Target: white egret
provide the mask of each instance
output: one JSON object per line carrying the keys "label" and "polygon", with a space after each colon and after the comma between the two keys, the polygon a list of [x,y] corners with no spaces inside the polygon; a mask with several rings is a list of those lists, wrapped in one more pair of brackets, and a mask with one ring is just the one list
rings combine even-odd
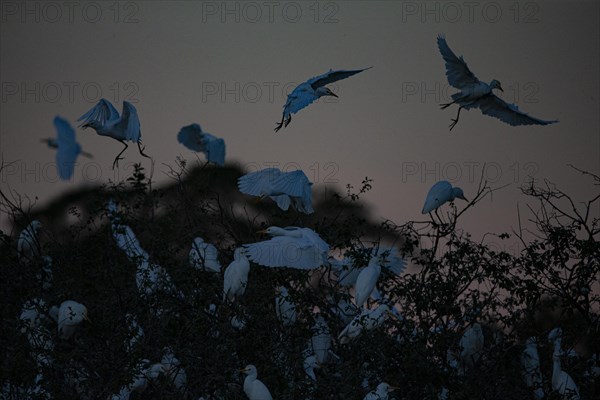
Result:
{"label": "white egret", "polygon": [[46,309],[46,304],[44,300],[40,298],[35,298],[27,301],[23,304],[22,311],[19,318],[22,325],[20,329],[22,333],[26,333],[29,331],[34,330],[41,326],[46,317],[45,318],[44,312]]}
{"label": "white egret", "polygon": [[161,363],[163,367],[162,372],[169,381],[180,391],[184,391],[187,384],[187,375],[185,370],[181,367],[181,363],[175,356],[172,350],[168,347],[164,349],[164,354],[161,360]]}
{"label": "white egret", "polygon": [[[339,260],[331,256],[328,259],[329,264],[336,273],[338,277],[338,284],[341,286],[350,286],[355,285],[357,279],[362,269],[355,266],[356,261],[351,255],[341,260]],[[381,266],[394,274],[399,275],[406,269],[406,260],[400,256],[398,248],[396,246],[388,247],[382,246],[370,249],[372,257],[385,257],[385,262]]]}
{"label": "white egret", "polygon": [[81,150],[80,144],[76,142],[75,131],[67,120],[57,116],[54,119],[54,123],[57,133],[57,139],[49,138],[41,139],[42,142],[46,143],[49,147],[57,149],[56,158],[56,164],[61,180],[66,180],[70,179],[73,173],[74,165],[76,159],[79,154],[89,158],[93,158],[92,154]]}
{"label": "white egret", "polygon": [[225,143],[223,139],[214,136],[208,133],[204,132],[199,124],[195,123],[181,128],[178,134],[178,141],[190,150],[197,152],[201,152],[205,154],[208,161],[216,164],[220,166],[223,166],[225,162]]}
{"label": "white egret", "polygon": [[452,119],[450,126],[451,131],[458,122],[460,113],[463,108],[467,110],[478,107],[483,114],[497,118],[504,122],[513,126],[522,125],[546,125],[558,122],[557,120],[548,121],[535,118],[519,110],[515,104],[507,103],[495,95],[492,91],[496,89],[503,91],[500,82],[495,79],[488,84],[480,81],[469,69],[466,63],[462,57],[457,57],[452,51],[448,45],[443,35],[439,35],[437,41],[439,49],[445,62],[446,74],[450,85],[461,91],[452,95],[453,102],[441,104],[441,108],[444,109],[455,103],[459,105],[459,109],[456,119]]}
{"label": "white egret", "polygon": [[37,220],[33,220],[20,234],[17,244],[17,249],[20,262],[25,263],[40,255],[40,245],[38,232],[42,226],[41,222]]}
{"label": "white egret", "polygon": [[385,304],[381,304],[376,308],[371,310],[367,309],[363,309],[360,314],[353,318],[353,319],[342,331],[337,337],[341,344],[347,344],[361,334],[363,330],[372,330],[382,325],[385,320],[385,316],[391,312],[389,306]]}
{"label": "white egret", "polygon": [[315,320],[315,323],[312,327],[313,336],[311,338],[310,342],[310,346],[317,359],[320,364],[324,364],[328,360],[329,353],[331,346],[331,337],[329,329],[325,320],[321,315],[318,315]]}
{"label": "white egret", "polygon": [[79,118],[78,121],[83,121],[80,126],[84,129],[90,127],[95,130],[98,135],[110,137],[120,142],[126,147],[118,154],[113,163],[113,167],[118,166],[118,162],[122,153],[128,148],[127,141],[136,142],[138,146],[139,153],[146,158],[152,159],[142,151],[145,149],[141,147],[141,134],[140,123],[136,108],[129,102],[123,101],[122,113],[121,116],[111,103],[103,97],[95,106]]}
{"label": "white egret", "polygon": [[246,253],[249,259],[258,264],[269,267],[286,267],[300,269],[315,269],[326,264],[329,245],[320,238],[319,235],[309,228],[287,227],[283,228],[272,226],[258,233],[267,233],[273,237],[269,240],[251,244],[245,244]]}
{"label": "white egret", "polygon": [[368,299],[375,288],[378,279],[381,272],[381,266],[378,257],[372,257],[367,267],[363,268],[360,272],[356,280],[355,289],[355,305],[360,308]]}
{"label": "white egret", "polygon": [[542,386],[542,377],[540,367],[540,360],[537,345],[537,337],[529,337],[526,341],[524,350],[521,354],[521,363],[523,376],[526,386],[534,390],[534,396],[537,400],[544,398],[544,392]]}
{"label": "white egret", "polygon": [[71,338],[84,320],[90,322],[87,309],[84,305],[72,300],[67,300],[61,304],[58,310],[58,333],[60,338],[65,339]]}
{"label": "white egret", "polygon": [[189,264],[193,267],[200,270],[220,273],[221,269],[221,266],[218,260],[218,252],[216,248],[213,244],[207,243],[200,237],[196,237],[193,242],[189,255]]}
{"label": "white egret", "polygon": [[268,389],[264,383],[257,378],[258,373],[256,367],[253,365],[247,365],[244,369],[239,370],[248,376],[246,376],[243,387],[245,393],[250,400],[271,400],[273,399]]}
{"label": "white egret", "polygon": [[362,400],[388,400],[389,398],[388,393],[399,388],[391,386],[384,382],[383,382],[378,385],[376,389],[368,393]]}
{"label": "white egret", "polygon": [[330,301],[334,305],[330,309],[332,313],[339,317],[343,323],[348,324],[353,318],[357,314],[358,310],[356,306],[351,302],[347,301],[343,298],[336,304],[332,298]]}
{"label": "white egret", "polygon": [[303,363],[303,367],[306,374],[309,377],[314,381],[317,381],[316,377],[315,372],[314,370],[320,367],[319,363],[315,355],[309,355],[304,359]]}
{"label": "white egret", "polygon": [[481,357],[484,344],[484,338],[482,329],[479,323],[475,322],[465,330],[459,342],[460,352],[460,364],[463,371],[468,367],[470,367],[477,363]]}
{"label": "white egret", "polygon": [[566,371],[562,370],[561,363],[561,357],[563,353],[562,348],[562,329],[558,327],[550,331],[548,338],[554,344],[553,357],[552,388],[561,395],[561,399],[568,400],[580,400],[579,390],[573,379]]}
{"label": "white egret", "polygon": [[285,287],[281,286],[276,289],[277,295],[275,301],[275,309],[277,317],[281,321],[284,326],[289,326],[293,325],[296,321],[297,316],[296,307],[294,303],[290,299],[288,291]]}
{"label": "white egret", "polygon": [[261,200],[266,197],[269,197],[275,201],[280,209],[287,211],[290,205],[298,211],[307,214],[313,213],[312,202],[311,183],[303,171],[298,170],[287,172],[283,172],[277,168],[267,168],[262,170],[257,171],[244,175],[238,179],[238,188],[243,193],[254,196],[258,196]]}
{"label": "white egret", "polygon": [[325,86],[336,81],[347,78],[368,69],[373,67],[356,70],[338,70],[334,71],[330,69],[326,74],[314,77],[299,85],[288,95],[287,100],[285,104],[281,122],[277,123],[275,131],[279,131],[283,126],[287,127],[291,121],[291,115],[306,107],[316,100],[323,96],[330,96],[339,97]]}
{"label": "white egret", "polygon": [[435,210],[445,203],[454,201],[457,198],[467,201],[461,188],[453,187],[448,181],[442,180],[432,186],[428,193],[422,210],[423,215]]}
{"label": "white egret", "polygon": [[248,280],[248,276],[250,265],[243,248],[237,248],[234,253],[234,259],[225,270],[224,275],[224,279],[223,302],[226,298],[230,301],[233,301],[244,294]]}
{"label": "white egret", "polygon": [[136,392],[141,393],[145,391],[147,387],[150,380],[156,380],[160,375],[164,373],[164,365],[161,363],[157,363],[150,365],[149,360],[143,358],[136,366],[136,372],[132,380],[127,387],[128,392]]}

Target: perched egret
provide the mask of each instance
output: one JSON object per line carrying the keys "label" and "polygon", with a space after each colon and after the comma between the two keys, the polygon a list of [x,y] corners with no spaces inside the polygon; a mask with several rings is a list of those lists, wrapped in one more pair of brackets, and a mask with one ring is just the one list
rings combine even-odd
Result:
{"label": "perched egret", "polygon": [[387,314],[391,313],[389,306],[385,304],[381,304],[376,308],[371,310],[367,309],[363,309],[361,313],[355,317],[353,319],[342,331],[337,337],[341,344],[346,344],[348,343],[357,337],[362,333],[363,329],[368,330],[374,329],[382,325]]}
{"label": "perched egret", "polygon": [[216,164],[220,166],[223,166],[225,162],[225,143],[223,139],[214,136],[208,133],[204,132],[199,124],[195,123],[184,127],[178,132],[178,141],[190,150],[197,152],[201,152],[205,154],[208,161]]}
{"label": "perched egret", "polygon": [[277,317],[281,321],[284,326],[289,326],[293,325],[296,321],[297,316],[296,307],[294,303],[290,300],[288,292],[285,287],[277,287],[277,296],[275,302],[275,309]]}
{"label": "perched egret", "polygon": [[65,339],[71,338],[78,328],[81,323],[85,320],[89,322],[88,312],[86,307],[84,305],[72,300],[66,300],[60,306],[58,312],[58,333],[60,338]]}
{"label": "perched egret", "polygon": [[82,151],[80,145],[76,142],[74,130],[66,119],[56,116],[54,119],[54,123],[57,133],[57,139],[49,138],[41,139],[42,142],[46,143],[49,147],[57,149],[56,158],[56,162],[59,175],[62,180],[67,180],[71,178],[73,172],[75,160],[79,154],[89,158],[93,158],[92,154]]}
{"label": "perched egret", "polygon": [[313,335],[310,341],[310,346],[319,363],[324,364],[328,360],[329,353],[331,346],[331,337],[329,329],[325,320],[321,315],[318,315],[312,328]]}
{"label": "perched egret", "polygon": [[399,388],[391,386],[384,382],[379,384],[375,390],[367,394],[362,400],[388,400],[389,398],[388,393]]}
{"label": "perched egret", "polygon": [[26,333],[29,331],[34,330],[41,326],[42,322],[45,320],[45,316],[43,312],[46,310],[46,304],[44,300],[40,298],[35,298],[35,299],[26,301],[23,305],[22,311],[19,317],[22,325],[21,330],[22,333]]}
{"label": "perched egret", "polygon": [[161,360],[161,363],[163,367],[162,371],[169,381],[180,391],[185,390],[187,383],[187,375],[185,371],[181,366],[181,362],[176,358],[174,354],[170,348],[165,348],[164,351],[165,352]]}
{"label": "perched egret", "polygon": [[253,365],[248,365],[243,369],[239,371],[247,375],[244,381],[244,386],[243,384],[244,391],[250,400],[271,400],[273,399],[268,389],[264,384],[264,383],[257,379],[257,375],[258,375],[256,367]]}
{"label": "perched egret", "polygon": [[367,267],[363,268],[360,272],[356,280],[355,289],[355,303],[357,307],[361,307],[368,299],[375,288],[378,279],[381,272],[380,260],[376,257],[372,257]]}
{"label": "perched egret", "polygon": [[567,372],[562,370],[561,363],[561,357],[563,353],[562,348],[562,328],[554,328],[549,334],[548,338],[554,344],[553,357],[552,388],[561,395],[561,399],[568,400],[580,400],[579,390],[573,379]]}
{"label": "perched egret", "polygon": [[89,127],[95,130],[98,135],[110,137],[120,142],[126,147],[118,154],[113,163],[113,168],[118,165],[118,160],[124,159],[119,157],[128,147],[126,141],[136,142],[141,156],[152,159],[142,151],[145,149],[141,147],[141,134],[140,123],[136,108],[130,103],[124,100],[121,116],[110,102],[103,98],[91,109],[77,120],[84,122],[79,126],[85,129]]}
{"label": "perched egret", "polygon": [[238,179],[238,187],[241,192],[250,195],[259,197],[259,200],[269,197],[275,201],[280,209],[287,211],[290,205],[298,211],[307,214],[313,213],[311,188],[312,184],[302,170],[298,170],[287,172],[283,172],[277,168],[268,168],[246,174]]}
{"label": "perched egret", "polygon": [[538,352],[536,337],[529,337],[525,344],[525,348],[521,354],[521,362],[523,370],[523,377],[527,387],[534,389],[534,395],[537,400],[544,398],[544,392],[542,388],[542,377],[540,367],[540,360]]}
{"label": "perched egret", "polygon": [[368,69],[373,67],[356,70],[340,70],[334,71],[330,69],[326,74],[314,77],[299,85],[288,95],[287,100],[285,104],[281,122],[277,123],[275,131],[279,131],[283,126],[287,127],[291,121],[291,115],[306,107],[316,100],[323,96],[330,96],[339,97],[325,86],[336,81],[347,78]]}
{"label": "perched egret", "polygon": [[535,118],[519,110],[515,104],[507,103],[495,95],[491,90],[496,89],[503,91],[500,82],[495,79],[488,84],[480,81],[470,70],[462,57],[457,57],[452,51],[448,45],[443,35],[439,35],[437,39],[439,49],[445,62],[447,79],[450,85],[461,91],[452,95],[453,102],[441,104],[441,108],[444,109],[455,103],[459,105],[459,109],[456,119],[452,119],[450,126],[451,131],[458,122],[460,113],[463,108],[468,110],[472,108],[478,107],[482,113],[499,119],[513,126],[522,125],[546,125],[558,122],[557,120],[548,121]]}
{"label": "perched egret", "polygon": [[251,244],[245,244],[246,252],[250,260],[258,264],[269,267],[286,267],[300,269],[315,269],[326,264],[329,245],[320,238],[319,235],[309,228],[287,227],[283,228],[272,226],[267,229],[258,233],[267,233],[273,237],[269,240]]}
{"label": "perched egret", "polygon": [[460,355],[460,361],[463,371],[468,367],[470,367],[477,363],[481,357],[484,344],[484,338],[482,329],[479,323],[476,322],[465,330],[460,340],[459,345],[461,350]]}
{"label": "perched egret", "polygon": [[200,237],[196,237],[193,242],[192,248],[189,254],[189,264],[193,267],[200,270],[220,273],[221,266],[218,260],[218,253],[216,248],[213,244],[207,243]]}
{"label": "perched egret", "polygon": [[40,221],[34,220],[21,232],[17,244],[17,248],[20,262],[25,263],[40,255],[40,245],[38,232],[42,225]]}
{"label": "perched egret", "polygon": [[[341,286],[351,286],[355,285],[357,279],[362,269],[354,265],[355,261],[351,255],[341,260],[339,260],[331,256],[328,259],[329,264],[336,273],[338,277],[338,284]],[[385,257],[385,262],[380,265],[392,273],[398,275],[402,273],[406,268],[406,260],[401,257],[396,246],[390,247],[379,247],[371,249],[371,257]]]}
{"label": "perched egret", "polygon": [[423,215],[435,210],[445,203],[454,201],[457,198],[467,201],[461,188],[454,187],[447,181],[443,180],[438,182],[432,186],[428,193],[422,210]]}
{"label": "perched egret", "polygon": [[243,248],[237,248],[234,253],[234,259],[225,270],[224,275],[224,281],[223,302],[226,298],[230,301],[233,301],[244,294],[248,280],[248,275],[250,267],[249,262],[245,254]]}
{"label": "perched egret", "polygon": [[314,381],[317,381],[316,377],[315,372],[314,370],[320,367],[319,363],[315,355],[309,355],[304,359],[303,363],[303,367],[306,374],[309,377]]}

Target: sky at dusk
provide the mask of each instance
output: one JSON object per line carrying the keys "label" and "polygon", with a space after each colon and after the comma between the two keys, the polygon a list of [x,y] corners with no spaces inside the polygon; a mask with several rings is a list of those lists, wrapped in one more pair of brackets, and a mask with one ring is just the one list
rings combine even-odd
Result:
{"label": "sky at dusk", "polygon": [[[288,170],[302,168],[317,190],[358,186],[364,177],[373,178],[373,190],[364,197],[378,218],[402,222],[425,219],[420,213],[428,189],[440,179],[447,179],[472,197],[483,173],[492,187],[508,186],[478,204],[463,217],[459,227],[480,237],[484,232],[506,232],[517,226],[517,203],[523,210],[528,200],[518,190],[530,178],[553,181],[580,202],[596,194],[590,180],[569,169],[568,164],[599,174],[600,165],[600,3],[596,1],[476,1],[472,2],[356,1],[237,2],[187,1],[91,1],[54,2],[6,0],[0,4],[0,78],[1,84],[0,153],[7,166],[0,176],[2,189],[38,199],[39,206],[80,186],[127,178],[135,161],[150,166],[133,145],[125,152],[118,171],[111,170],[112,161],[123,145],[90,130],[77,130],[78,141],[84,150],[95,154],[92,160],[79,157],[72,181],[59,182],[54,165],[55,152],[39,140],[55,135],[52,119],[58,114],[73,123],[102,97],[111,101],[120,112],[123,99],[132,102],[138,110],[146,152],[155,159],[155,181],[168,182],[166,164],[174,165],[178,155],[196,164],[196,156],[176,141],[179,128],[195,122],[227,143],[226,161],[254,170],[274,166]],[[449,133],[450,119],[455,117],[456,107],[440,110],[439,103],[447,102],[454,89],[449,87],[435,37],[442,32],[456,55],[463,55],[471,70],[483,81],[500,80],[505,91],[500,96],[536,118],[561,120],[555,125],[512,127],[477,110],[463,111],[458,125]],[[293,116],[290,126],[274,133],[287,94],[297,84],[331,69],[357,69],[374,68],[328,86],[340,97],[322,99]]]}

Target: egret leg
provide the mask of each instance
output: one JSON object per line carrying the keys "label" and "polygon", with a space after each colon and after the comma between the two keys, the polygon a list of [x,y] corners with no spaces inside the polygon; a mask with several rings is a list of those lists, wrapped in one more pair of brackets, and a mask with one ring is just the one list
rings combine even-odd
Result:
{"label": "egret leg", "polygon": [[463,108],[462,105],[460,108],[459,106],[458,112],[456,118],[457,119],[451,119],[452,123],[450,125],[449,124],[450,132],[458,122],[459,121],[459,117],[460,113]]}
{"label": "egret leg", "polygon": [[114,170],[115,166],[119,167],[118,166],[118,161],[124,159],[120,157],[123,153],[128,147],[127,143],[125,141],[121,140],[118,140],[125,146],[123,149],[116,157],[113,163],[112,169]]}
{"label": "egret leg", "polygon": [[442,109],[446,109],[447,108],[456,102],[454,101],[449,103],[444,103],[440,104],[440,108]]}
{"label": "egret leg", "polygon": [[273,130],[276,132],[277,132],[283,127],[284,123],[285,115],[282,115],[282,119],[281,122],[275,124],[277,125],[275,129]]}
{"label": "egret leg", "polygon": [[287,119],[284,126],[287,127],[291,121],[292,117],[291,119],[291,114],[290,114]]}
{"label": "egret leg", "polygon": [[137,143],[140,154],[145,157],[151,159],[151,157],[150,157],[143,152],[144,148],[145,150],[145,145],[142,149],[141,145],[141,141],[138,141]]}

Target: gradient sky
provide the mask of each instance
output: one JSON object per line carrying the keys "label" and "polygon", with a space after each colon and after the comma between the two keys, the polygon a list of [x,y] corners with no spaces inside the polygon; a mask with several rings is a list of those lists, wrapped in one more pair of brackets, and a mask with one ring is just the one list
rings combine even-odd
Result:
{"label": "gradient sky", "polygon": [[[73,122],[104,96],[120,110],[123,99],[133,102],[138,109],[146,152],[156,159],[155,180],[166,182],[164,163],[173,165],[177,155],[195,161],[194,154],[179,144],[175,136],[182,126],[197,122],[207,131],[226,140],[228,160],[254,169],[273,165],[288,169],[302,168],[317,187],[358,185],[365,176],[374,179],[373,190],[364,198],[376,207],[376,215],[399,223],[423,218],[419,213],[428,190],[437,180],[446,179],[463,188],[467,197],[474,195],[484,162],[489,166],[486,174],[492,186],[511,185],[482,202],[465,216],[460,227],[475,234],[506,231],[517,225],[516,207],[527,202],[518,189],[529,177],[552,180],[581,201],[592,197],[593,185],[565,166],[570,163],[596,173],[600,172],[599,60],[600,38],[600,2],[501,1],[447,2],[380,1],[216,2],[206,1],[26,2],[3,0],[0,24],[0,74],[1,88],[0,151],[5,162],[17,161],[0,176],[3,189],[11,189],[43,203],[83,184],[103,182],[115,176],[110,164],[123,146],[111,139],[98,136],[91,130],[77,132],[82,148],[96,155],[92,161],[79,157],[72,182],[57,182],[53,152],[38,140],[55,135],[52,120],[58,114]],[[440,110],[438,104],[455,91],[446,84],[444,64],[436,44],[437,33],[444,33],[455,54],[464,56],[471,70],[482,80],[499,79],[506,92],[501,97],[540,119],[559,119],[561,123],[543,127],[512,127],[475,110],[462,113],[459,125],[450,133],[447,128],[457,109]],[[274,133],[287,93],[298,83],[332,69],[359,69],[370,65],[372,69],[330,86],[341,98],[322,100],[294,115],[290,127]],[[148,164],[131,145],[115,178],[127,177],[133,161]]]}

